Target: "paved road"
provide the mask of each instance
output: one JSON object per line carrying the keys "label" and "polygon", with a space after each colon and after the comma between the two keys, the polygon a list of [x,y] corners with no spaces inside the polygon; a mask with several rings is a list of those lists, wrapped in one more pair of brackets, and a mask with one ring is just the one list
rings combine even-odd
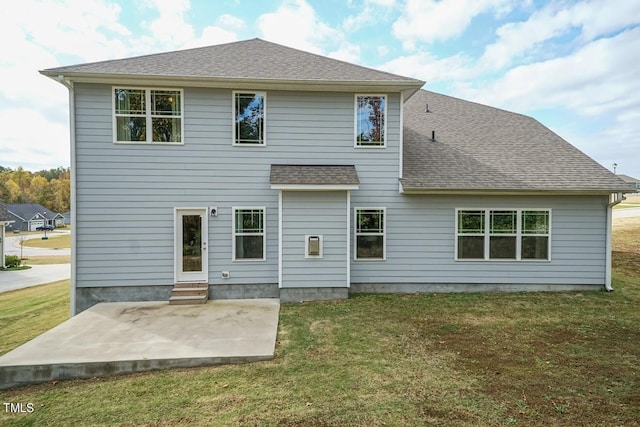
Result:
{"label": "paved road", "polygon": [[69,279],[71,271],[70,264],[53,264],[49,265],[34,265],[31,269],[14,271],[0,271],[0,293],[2,292],[29,287],[60,280]]}
{"label": "paved road", "polygon": [[614,219],[623,218],[636,217],[640,217],[640,207],[638,208],[632,208],[614,209],[613,212],[613,217]]}
{"label": "paved road", "polygon": [[[70,255],[70,249],[56,249],[36,248],[25,246],[22,249],[22,256],[27,258],[31,256],[69,255]],[[20,239],[22,236],[7,234],[6,238],[5,255],[11,255],[20,256]],[[69,231],[55,231],[47,233],[47,236],[51,238],[65,234],[69,234]],[[28,239],[41,239],[42,235],[40,234],[33,234],[24,236]]]}

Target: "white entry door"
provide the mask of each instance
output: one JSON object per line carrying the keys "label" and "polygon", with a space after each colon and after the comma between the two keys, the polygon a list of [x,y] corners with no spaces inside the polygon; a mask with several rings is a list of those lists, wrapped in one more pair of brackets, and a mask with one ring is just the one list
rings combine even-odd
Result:
{"label": "white entry door", "polygon": [[176,251],[175,255],[176,263],[176,282],[208,282],[208,233],[207,208],[201,209],[176,209],[176,225],[175,223],[176,237],[175,241],[176,247]]}

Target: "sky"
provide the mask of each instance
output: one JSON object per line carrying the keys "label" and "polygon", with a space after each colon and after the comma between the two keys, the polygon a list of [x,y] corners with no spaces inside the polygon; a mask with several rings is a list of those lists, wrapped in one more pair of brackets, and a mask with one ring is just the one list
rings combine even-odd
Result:
{"label": "sky", "polygon": [[225,43],[257,37],[288,46],[426,81],[425,89],[532,116],[609,169],[640,178],[640,0],[609,1],[525,0],[76,0],[47,1],[23,0],[3,3],[0,12],[4,22],[0,30],[4,54],[0,62],[0,126],[4,130],[0,142],[0,166],[34,171],[69,165],[68,93],[65,87],[37,73],[40,69]]}

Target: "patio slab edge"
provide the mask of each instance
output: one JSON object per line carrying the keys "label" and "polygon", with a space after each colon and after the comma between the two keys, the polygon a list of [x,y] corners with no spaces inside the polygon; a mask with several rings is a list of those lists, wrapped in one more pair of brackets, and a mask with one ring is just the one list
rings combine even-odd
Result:
{"label": "patio slab edge", "polygon": [[61,363],[30,365],[0,366],[0,386],[1,390],[54,381],[95,378],[169,369],[201,367],[230,364],[238,364],[271,360],[274,358],[274,353],[270,355],[234,356],[226,357],[210,357],[167,359],[151,359],[121,361],[70,363]]}

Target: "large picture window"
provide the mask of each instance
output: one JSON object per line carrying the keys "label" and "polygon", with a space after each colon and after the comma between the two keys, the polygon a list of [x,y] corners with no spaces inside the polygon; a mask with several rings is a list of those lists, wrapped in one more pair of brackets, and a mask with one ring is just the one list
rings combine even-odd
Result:
{"label": "large picture window", "polygon": [[265,145],[265,103],[266,97],[265,93],[247,92],[234,92],[234,120],[233,141],[234,145]]}
{"label": "large picture window", "polygon": [[182,112],[182,90],[172,89],[113,88],[114,125],[114,142],[145,143],[181,143],[183,131]]}
{"label": "large picture window", "polygon": [[384,208],[355,208],[355,260],[381,260],[385,259],[385,223],[386,221]]}
{"label": "large picture window", "polygon": [[233,208],[233,260],[265,260],[266,245],[265,232],[265,208]]}
{"label": "large picture window", "polygon": [[356,95],[355,140],[356,147],[384,147],[386,143],[386,95]]}
{"label": "large picture window", "polygon": [[549,260],[550,244],[550,210],[546,209],[458,209],[456,217],[456,259],[461,260]]}

